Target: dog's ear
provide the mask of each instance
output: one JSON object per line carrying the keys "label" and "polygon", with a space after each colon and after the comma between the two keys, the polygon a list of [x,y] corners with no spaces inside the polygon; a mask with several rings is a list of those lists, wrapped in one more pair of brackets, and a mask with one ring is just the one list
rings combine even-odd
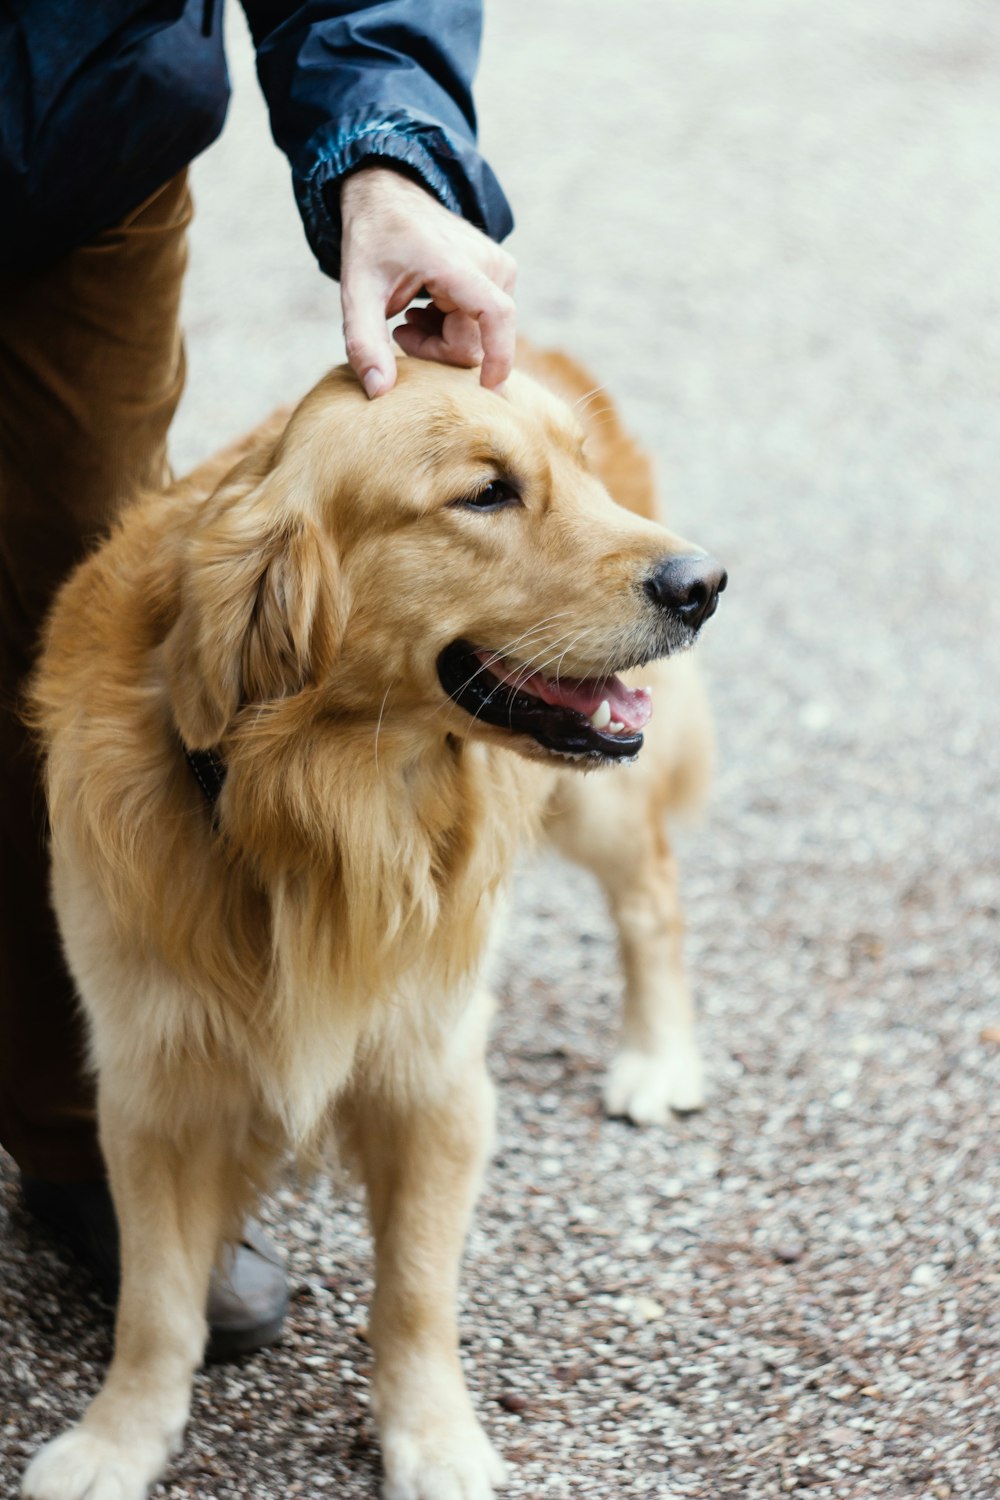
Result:
{"label": "dog's ear", "polygon": [[331,541],[313,517],[289,506],[273,474],[256,485],[233,476],[207,503],[188,543],[182,578],[180,614],[165,643],[166,670],[175,720],[183,740],[192,750],[216,746],[240,706],[278,700],[299,692],[314,679],[318,668],[333,658],[338,630],[336,599],[336,558]]}

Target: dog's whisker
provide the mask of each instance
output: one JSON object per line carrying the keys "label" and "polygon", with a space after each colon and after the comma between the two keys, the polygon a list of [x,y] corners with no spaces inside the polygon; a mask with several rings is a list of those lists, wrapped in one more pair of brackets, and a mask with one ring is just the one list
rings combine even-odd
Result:
{"label": "dog's whisker", "polygon": [[620,660],[620,647],[617,643],[608,650],[603,659],[599,670],[593,674],[596,680],[604,681],[614,674],[614,664],[616,660]]}
{"label": "dog's whisker", "polygon": [[565,616],[570,611],[561,611],[546,618],[527,629],[501,647],[491,650],[486,663],[481,664],[475,673],[467,680],[471,682],[491,665],[503,659],[518,645],[527,638],[537,634],[555,621]]}
{"label": "dog's whisker", "polygon": [[606,385],[599,385],[586,392],[573,403],[572,410],[581,414],[586,410],[587,404],[594,401],[601,395],[606,393],[607,389]]}
{"label": "dog's whisker", "polygon": [[560,666],[568,652],[574,650],[585,637],[591,633],[588,629],[583,629],[577,633],[571,641],[561,650],[553,654],[536,670],[544,674],[556,662],[556,670],[549,674],[554,682],[558,685],[560,678]]}
{"label": "dog's whisker", "polygon": [[[581,642],[598,633],[600,628],[593,625],[582,627],[571,641],[545,663],[543,667],[535,670],[543,670],[554,661],[558,663],[552,679],[558,684],[560,679],[561,664],[569,652],[576,649]],[[566,637],[564,636],[556,639],[551,645],[555,646]]]}
{"label": "dog's whisker", "polygon": [[390,685],[383,696],[377,721],[374,739],[374,760],[376,772],[379,770],[378,741],[386,705],[391,689]]}
{"label": "dog's whisker", "polygon": [[[471,717],[474,722],[482,711],[492,700],[500,689],[505,686],[512,687],[516,691],[520,689],[536,669],[531,665],[550,648],[554,643],[549,641],[537,652],[517,669],[512,682],[505,684],[498,681],[495,687],[486,696]],[[556,637],[557,642],[573,631],[566,631],[562,636]],[[562,616],[567,615],[570,611],[562,611]],[[550,617],[550,621],[560,616]]]}
{"label": "dog's whisker", "polygon": [[[519,673],[515,680],[516,686],[521,687],[532,675],[546,675],[553,662],[563,659],[566,653],[573,648],[580,638],[581,632],[577,631],[565,647],[559,651],[552,650],[542,661],[540,652],[528,665],[528,669],[524,672]],[[550,647],[554,648],[559,643],[558,639],[550,643]],[[558,674],[554,675],[558,681]]]}
{"label": "dog's whisker", "polygon": [[614,413],[608,412],[595,415],[587,414],[585,427],[587,437],[598,432],[607,426],[615,425],[616,419]]}
{"label": "dog's whisker", "polygon": [[[502,647],[492,651],[485,662],[480,665],[460,687],[457,691],[464,691],[478,677],[489,670],[496,662],[504,660],[507,655],[527,638],[536,635],[555,621],[567,615],[571,611],[560,611],[530,627]],[[446,706],[443,702],[435,712]],[[492,693],[486,698],[492,697]]]}
{"label": "dog's whisker", "polygon": [[[551,641],[519,667],[512,680],[505,685],[519,691],[531,676],[545,672],[553,662],[562,663],[568,653],[576,648],[581,642],[599,633],[600,627],[592,625],[575,630],[569,629]],[[498,682],[497,686],[487,695],[470,716],[470,723],[463,740],[467,742],[476,721],[504,684]],[[613,650],[605,659],[605,664],[600,675],[605,677],[615,654]],[[572,637],[560,651],[552,650],[568,637]],[[557,668],[555,680],[559,680]],[[545,657],[546,650],[552,653]]]}
{"label": "dog's whisker", "polygon": [[[528,660],[526,672],[524,663],[518,668],[512,683],[505,684],[498,680],[494,688],[489,691],[470,715],[469,723],[462,738],[463,744],[468,742],[474,725],[482,713],[501,689],[505,686],[512,687],[516,692],[532,673],[531,663],[552,647],[553,642],[549,641]],[[556,620],[566,616],[571,611],[560,611],[534,626],[503,648],[503,651],[493,653],[482,667],[468,679],[466,683],[471,683],[490,664],[502,659],[517,644],[521,642],[528,636],[537,635],[538,631],[547,627]],[[572,633],[568,631],[562,636],[556,637],[556,641],[563,639],[565,635]]]}
{"label": "dog's whisker", "polygon": [[530,628],[500,648],[491,652],[487,660],[469,680],[470,682],[481,673],[497,662],[505,659],[513,649],[529,637],[534,636],[557,620],[566,616],[570,611],[562,611],[548,617]]}
{"label": "dog's whisker", "polygon": [[[530,677],[540,672],[544,673],[545,669],[556,657],[550,655],[539,667],[538,662],[543,653],[541,650],[520,667],[509,685],[515,692],[521,690]],[[488,694],[472,716],[473,720],[477,719],[481,713],[492,700],[501,685],[498,683],[497,688]],[[565,655],[565,651],[571,650],[578,641],[590,633],[592,627],[587,627],[577,633],[575,637],[559,655]],[[549,649],[573,631],[567,631],[554,642],[549,642],[545,649]]]}
{"label": "dog's whisker", "polygon": [[[531,676],[543,671],[553,658],[549,656],[540,668],[537,663],[546,651],[550,651],[568,636],[574,634],[571,629],[545,644],[545,646],[520,666],[514,676],[512,686],[518,691]],[[576,638],[577,639],[587,631],[579,631]],[[566,650],[572,649],[574,642],[570,642]]]}

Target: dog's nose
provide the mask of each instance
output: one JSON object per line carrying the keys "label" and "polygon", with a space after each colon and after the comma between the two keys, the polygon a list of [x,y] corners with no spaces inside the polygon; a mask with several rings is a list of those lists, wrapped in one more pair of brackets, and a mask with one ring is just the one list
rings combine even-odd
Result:
{"label": "dog's nose", "polygon": [[682,555],[668,557],[659,563],[654,571],[645,581],[646,592],[654,603],[673,612],[694,631],[698,630],[716,610],[719,595],[727,585],[727,573],[718,561],[707,555]]}

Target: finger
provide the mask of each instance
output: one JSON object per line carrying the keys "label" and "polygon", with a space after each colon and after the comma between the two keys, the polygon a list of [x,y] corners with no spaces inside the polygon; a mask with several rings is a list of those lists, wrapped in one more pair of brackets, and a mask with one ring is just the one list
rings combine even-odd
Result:
{"label": "finger", "polygon": [[405,314],[406,322],[417,327],[423,332],[440,334],[443,328],[445,314],[438,308],[431,304],[426,306],[412,306],[407,308]]}
{"label": "finger", "polygon": [[512,372],[516,350],[516,335],[514,305],[511,299],[504,294],[504,303],[495,310],[487,309],[479,319],[480,336],[483,349],[483,359],[480,378],[482,386],[489,389],[497,389],[502,386]]}
{"label": "finger", "polygon": [[424,308],[411,308],[406,313],[407,325],[416,329],[427,339],[427,351],[419,356],[426,358],[438,358],[438,349],[447,362],[468,367],[478,366],[482,362],[483,354],[478,323],[466,315],[458,312],[444,313],[438,308],[432,305]]}
{"label": "finger", "polygon": [[495,389],[505,381],[513,367],[516,339],[515,306],[512,298],[481,272],[457,272],[452,268],[447,275],[438,279],[425,279],[428,289],[436,304],[447,312],[460,311],[478,322],[483,352],[481,383],[486,387]]}
{"label": "finger", "polygon": [[475,369],[481,364],[482,350],[478,347],[474,353],[453,348],[448,342],[437,336],[424,333],[412,324],[405,324],[395,329],[393,335],[400,347],[411,357],[468,369]]}
{"label": "finger", "polygon": [[396,364],[386,322],[386,296],[377,282],[368,276],[348,279],[346,275],[341,288],[344,334],[348,362],[357,375],[369,397],[380,396],[393,387],[396,377]]}
{"label": "finger", "polygon": [[498,269],[494,279],[504,292],[513,297],[516,285],[518,268],[515,258],[506,251],[499,249],[498,258]]}

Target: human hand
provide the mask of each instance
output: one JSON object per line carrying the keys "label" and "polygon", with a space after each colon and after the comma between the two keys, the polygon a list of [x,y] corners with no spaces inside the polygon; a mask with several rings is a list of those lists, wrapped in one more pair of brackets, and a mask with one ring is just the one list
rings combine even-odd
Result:
{"label": "human hand", "polygon": [[395,330],[395,338],[406,354],[470,368],[481,364],[481,385],[496,390],[512,371],[515,345],[515,309],[513,299],[516,268],[513,258],[491,239],[442,205],[427,191],[391,168],[360,169],[342,181],[340,200],[343,225],[341,295],[348,360],[370,397],[383,394],[395,384],[396,366],[386,322],[404,310],[422,292],[431,298],[431,306],[408,309],[406,323]]}

